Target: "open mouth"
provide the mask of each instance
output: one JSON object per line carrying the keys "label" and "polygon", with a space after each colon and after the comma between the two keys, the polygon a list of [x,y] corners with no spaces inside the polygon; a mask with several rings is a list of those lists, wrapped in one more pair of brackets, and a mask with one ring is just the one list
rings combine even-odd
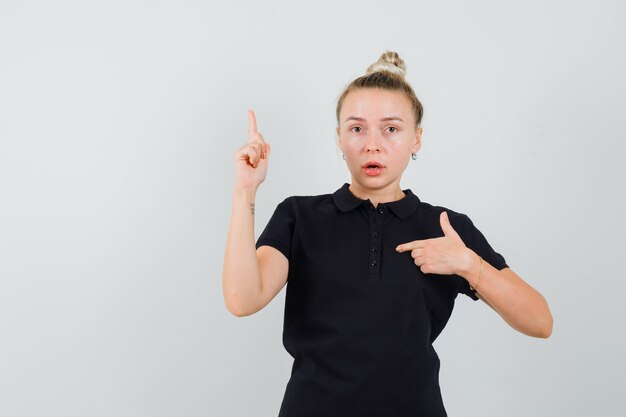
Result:
{"label": "open mouth", "polygon": [[376,168],[383,168],[383,165],[380,163],[376,161],[368,161],[362,166],[365,168],[375,169]]}
{"label": "open mouth", "polygon": [[383,168],[384,167],[380,164],[376,162],[369,162],[365,164],[364,163],[363,168],[368,176],[375,176],[380,174]]}

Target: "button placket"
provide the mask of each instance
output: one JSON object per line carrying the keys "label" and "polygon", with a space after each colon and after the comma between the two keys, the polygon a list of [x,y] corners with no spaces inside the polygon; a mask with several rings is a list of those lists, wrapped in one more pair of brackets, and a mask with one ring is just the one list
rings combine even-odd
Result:
{"label": "button placket", "polygon": [[380,276],[380,265],[381,231],[382,217],[384,214],[385,210],[380,207],[376,208],[370,204],[368,214],[372,220],[369,222],[370,228],[370,240],[369,245],[370,249],[369,262],[369,276]]}

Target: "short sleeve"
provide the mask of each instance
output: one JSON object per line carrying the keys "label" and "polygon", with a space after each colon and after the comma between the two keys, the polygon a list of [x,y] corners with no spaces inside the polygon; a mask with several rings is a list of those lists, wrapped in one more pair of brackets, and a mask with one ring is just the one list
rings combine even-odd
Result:
{"label": "short sleeve", "polygon": [[293,199],[288,197],[278,204],[273,214],[262,232],[258,238],[256,244],[256,248],[265,245],[271,246],[277,249],[284,254],[287,259],[290,259],[291,245],[295,222],[295,212],[293,208]]}
{"label": "short sleeve", "polygon": [[[474,224],[470,218],[466,216],[466,220],[459,234],[466,246],[475,252],[496,269],[501,270],[508,267],[504,257],[493,249],[483,234]],[[461,285],[459,289],[459,292],[467,295],[474,300],[478,300],[475,290],[471,289],[467,280],[461,277]]]}

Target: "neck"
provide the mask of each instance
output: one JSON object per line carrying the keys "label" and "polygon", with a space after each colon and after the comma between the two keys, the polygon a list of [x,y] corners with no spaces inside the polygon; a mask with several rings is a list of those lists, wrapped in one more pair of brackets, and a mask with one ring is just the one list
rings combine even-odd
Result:
{"label": "neck", "polygon": [[399,183],[390,184],[386,187],[377,189],[365,187],[353,181],[349,187],[350,192],[358,198],[365,200],[369,199],[376,208],[379,203],[386,203],[400,200],[405,197],[405,193],[400,188]]}

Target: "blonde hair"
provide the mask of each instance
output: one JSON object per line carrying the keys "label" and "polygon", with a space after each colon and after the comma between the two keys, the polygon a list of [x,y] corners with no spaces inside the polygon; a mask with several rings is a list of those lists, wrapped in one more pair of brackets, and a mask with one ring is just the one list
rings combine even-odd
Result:
{"label": "blonde hair", "polygon": [[403,92],[412,104],[416,129],[420,126],[423,115],[423,107],[409,83],[405,80],[406,68],[404,61],[400,58],[397,52],[387,50],[381,55],[379,59],[367,68],[366,74],[353,80],[344,90],[338,100],[336,111],[337,122],[339,127],[340,122],[339,117],[342,105],[345,98],[350,92],[358,89],[377,88],[394,91],[399,91]]}

